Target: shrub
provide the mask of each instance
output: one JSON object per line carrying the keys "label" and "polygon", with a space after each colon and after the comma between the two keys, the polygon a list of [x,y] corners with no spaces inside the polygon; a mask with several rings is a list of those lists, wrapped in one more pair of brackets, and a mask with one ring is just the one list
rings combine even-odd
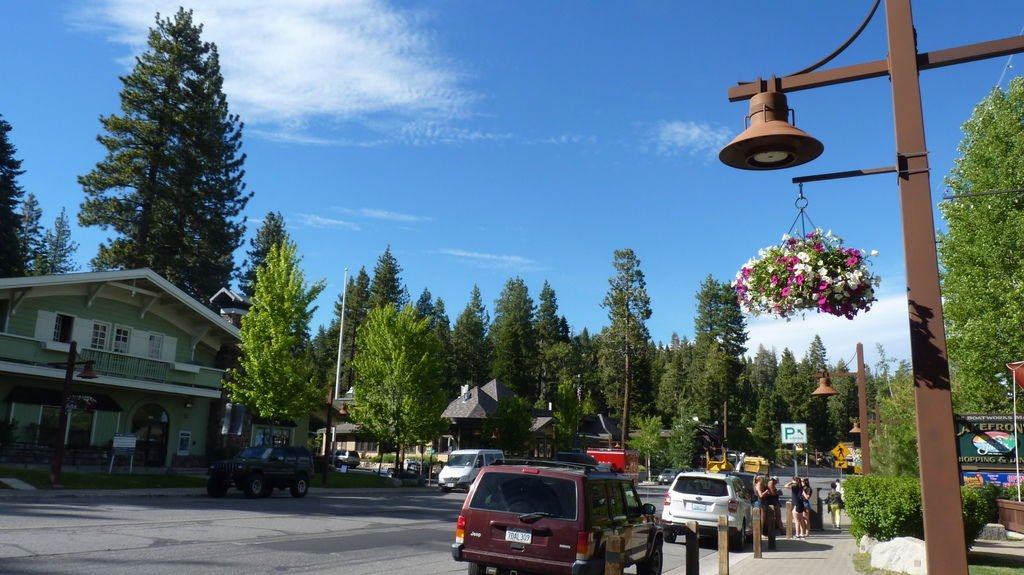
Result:
{"label": "shrub", "polygon": [[917,478],[907,477],[869,475],[851,478],[843,483],[845,508],[852,521],[850,531],[853,536],[858,538],[865,534],[879,540],[888,540],[896,537],[907,536],[923,538],[923,520],[919,482]]}
{"label": "shrub", "polygon": [[[850,531],[853,536],[858,538],[865,534],[882,541],[898,537],[914,537],[923,539],[923,518],[919,480],[915,477],[899,476],[877,476],[853,477],[844,482],[844,493],[845,508],[852,521]],[[995,499],[999,490],[991,488],[975,488],[961,487],[963,521],[967,548],[971,545],[986,523],[992,521],[996,514]]]}

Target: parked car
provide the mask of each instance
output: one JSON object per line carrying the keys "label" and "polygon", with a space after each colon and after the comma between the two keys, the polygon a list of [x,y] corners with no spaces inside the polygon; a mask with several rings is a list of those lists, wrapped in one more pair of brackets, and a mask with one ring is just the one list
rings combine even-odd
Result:
{"label": "parked car", "polygon": [[520,572],[573,575],[604,574],[609,544],[617,537],[621,543],[624,566],[636,565],[637,575],[661,575],[663,560],[663,534],[656,520],[656,507],[642,502],[630,477],[587,466],[569,465],[560,462],[504,461],[482,469],[470,489],[461,509],[451,550],[453,559],[469,563],[468,574]]}
{"label": "parked car", "polygon": [[725,473],[687,472],[677,475],[665,496],[662,517],[662,524],[667,542],[674,542],[678,534],[686,529],[685,524],[690,521],[697,521],[699,534],[717,534],[719,516],[727,516],[730,535],[730,550],[737,551],[742,549],[748,537],[752,536],[753,528],[751,513],[752,503],[742,479],[734,475]]}
{"label": "parked car", "polygon": [[349,468],[357,468],[360,463],[360,459],[359,455],[356,451],[346,450],[336,450],[334,454],[334,466],[339,469],[343,464]]}
{"label": "parked car", "polygon": [[223,497],[232,486],[242,489],[247,497],[269,497],[275,488],[281,490],[288,488],[293,497],[302,498],[308,493],[309,480],[313,473],[313,456],[306,447],[276,446],[278,447],[250,447],[245,449],[232,459],[214,463],[208,467],[207,494],[213,497]]}
{"label": "parked car", "polygon": [[666,468],[661,471],[655,478],[656,482],[661,485],[667,485],[672,483],[675,478],[682,470],[677,468]]}
{"label": "parked car", "polygon": [[453,451],[438,476],[438,483],[442,492],[447,492],[457,488],[467,490],[482,468],[495,462],[504,459],[503,451],[495,449],[468,449]]}

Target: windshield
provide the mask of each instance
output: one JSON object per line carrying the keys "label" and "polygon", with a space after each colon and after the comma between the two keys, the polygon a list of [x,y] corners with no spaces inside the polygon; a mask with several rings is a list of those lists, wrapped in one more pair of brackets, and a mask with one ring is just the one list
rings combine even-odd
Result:
{"label": "windshield", "polygon": [[250,447],[243,450],[239,455],[239,457],[249,459],[259,459],[264,457],[269,454],[271,448],[263,447]]}
{"label": "windshield", "polygon": [[467,467],[473,465],[476,458],[476,454],[456,454],[451,457],[448,462],[447,465],[451,467]]}

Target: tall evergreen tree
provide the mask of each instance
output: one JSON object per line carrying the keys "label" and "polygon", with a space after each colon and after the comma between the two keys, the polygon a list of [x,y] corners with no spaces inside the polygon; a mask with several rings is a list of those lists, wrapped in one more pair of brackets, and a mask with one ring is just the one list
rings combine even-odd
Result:
{"label": "tall evergreen tree", "polygon": [[66,211],[63,207],[52,228],[45,230],[40,248],[31,264],[33,275],[61,274],[76,271],[78,267],[74,259],[79,244],[71,239],[71,231]]}
{"label": "tall evergreen tree", "polygon": [[290,239],[285,227],[284,219],[280,212],[269,212],[255,235],[250,241],[251,249],[247,251],[247,259],[243,264],[243,270],[239,278],[239,288],[246,296],[252,298],[254,291],[253,287],[256,277],[256,270],[263,265],[272,247],[281,244]]}
{"label": "tall evergreen tree", "polygon": [[400,276],[402,269],[391,252],[390,246],[386,246],[385,251],[378,259],[370,286],[368,306],[370,310],[392,304],[400,311],[409,303],[409,295],[401,280]]}
{"label": "tall evergreen tree", "polygon": [[21,168],[21,160],[15,158],[16,148],[8,137],[12,128],[10,124],[0,116],[0,277],[23,276],[26,268],[26,257],[19,233],[22,225],[21,216],[16,212],[24,192],[16,180],[24,172]]}
{"label": "tall evergreen tree", "polygon": [[425,288],[417,300],[415,307],[420,316],[427,318],[433,321],[434,313],[434,306],[433,297],[428,288]]}
{"label": "tall evergreen tree", "polygon": [[509,279],[495,305],[495,317],[489,331],[492,353],[491,376],[500,379],[519,396],[531,403],[537,401],[536,370],[538,354],[536,333],[533,326],[535,306],[524,281],[520,278]]}
{"label": "tall evergreen tree", "polygon": [[719,282],[709,275],[701,284],[697,297],[697,311],[694,321],[694,335],[706,334],[717,342],[724,352],[738,361],[746,351],[747,334],[745,321],[734,290],[728,282]]}
{"label": "tall evergreen tree", "polygon": [[535,325],[539,357],[537,378],[539,387],[537,391],[539,399],[543,402],[553,401],[559,376],[559,366],[565,359],[565,349],[564,344],[568,344],[568,334],[562,333],[562,323],[558,313],[557,299],[553,288],[545,281],[540,293]]}
{"label": "tall evergreen tree", "polygon": [[439,296],[432,304],[428,324],[431,331],[438,338],[438,351],[440,363],[440,375],[443,386],[451,398],[456,397],[458,390],[458,385],[455,381],[454,351],[450,321],[447,315],[444,302]]}
{"label": "tall evergreen tree", "polygon": [[19,231],[19,235],[23,257],[28,275],[41,275],[33,269],[34,262],[39,256],[43,247],[44,230],[42,226],[42,211],[35,195],[29,191],[25,196],[21,206],[21,227]]}
{"label": "tall evergreen tree", "polygon": [[206,301],[233,278],[235,269],[233,254],[243,241],[244,219],[239,217],[251,195],[245,192],[242,148],[242,122],[228,111],[216,45],[201,40],[202,26],[193,22],[192,12],[181,9],[172,17],[164,19],[157,14],[155,27],[150,29],[147,50],[137,58],[131,74],[122,77],[121,106],[123,114],[99,118],[106,133],[97,137],[108,153],[91,172],[78,178],[86,196],[79,214],[79,224],[114,230],[115,236],[102,245],[92,263],[95,269],[125,269],[149,267],[201,302]]}
{"label": "tall evergreen tree", "polygon": [[[1024,197],[1019,192],[958,199],[940,203],[947,230],[940,235],[939,254],[943,277],[943,309],[948,338],[949,357],[953,368],[953,397],[957,411],[981,413],[1004,412],[1011,409],[1011,395],[1008,391],[1006,362],[1023,360],[1024,340],[1024,284],[1021,280],[1021,271],[1024,267]],[[958,148],[960,155],[945,183],[954,195],[1024,188],[1024,76],[1011,80],[1006,92],[995,89],[976,107],[972,116],[962,127],[963,138]]]}
{"label": "tall evergreen tree", "polygon": [[[330,361],[327,365],[329,378],[333,382],[339,373],[337,369],[338,345],[340,338],[343,347],[340,377],[339,393],[344,393],[352,388],[355,382],[355,375],[350,365],[357,352],[358,346],[356,334],[365,321],[370,308],[368,307],[370,279],[364,267],[353,277],[349,277],[345,294],[339,294],[334,307],[334,317],[326,332],[330,348]],[[344,336],[339,338],[340,326],[343,308],[344,310]]]}
{"label": "tall evergreen tree", "polygon": [[615,250],[613,264],[616,273],[609,281],[609,289],[601,305],[607,309],[610,325],[602,335],[603,363],[606,368],[606,395],[611,403],[612,397],[617,397],[621,406],[620,412],[623,432],[628,433],[630,422],[630,410],[634,394],[640,396],[645,393],[653,395],[649,379],[649,335],[646,324],[652,313],[644,275],[640,267],[640,261],[632,249]]}
{"label": "tall evergreen tree", "polygon": [[324,402],[325,390],[318,385],[323,379],[310,370],[307,353],[309,345],[309,322],[316,308],[312,304],[324,287],[323,281],[308,285],[300,268],[295,244],[290,241],[273,246],[263,266],[258,269],[252,306],[242,320],[240,369],[229,370],[225,385],[233,400],[245,404],[257,414],[272,421],[305,417]]}
{"label": "tall evergreen tree", "polygon": [[490,319],[483,303],[479,288],[474,285],[470,300],[456,321],[452,335],[452,340],[454,359],[454,378],[457,385],[480,385],[486,383],[490,368],[490,342],[488,335]]}

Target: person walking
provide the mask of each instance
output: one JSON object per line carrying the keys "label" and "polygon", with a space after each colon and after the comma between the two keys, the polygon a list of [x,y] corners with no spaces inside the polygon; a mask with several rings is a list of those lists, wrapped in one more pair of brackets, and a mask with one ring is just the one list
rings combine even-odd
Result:
{"label": "person walking", "polygon": [[832,521],[833,529],[840,530],[841,512],[844,506],[840,484],[837,480],[836,482],[831,483],[831,488],[826,500]]}
{"label": "person walking", "polygon": [[813,493],[808,477],[802,478],[801,494],[803,498],[803,536],[807,538],[810,534],[810,516],[813,510],[812,507],[811,502],[813,498]]}

